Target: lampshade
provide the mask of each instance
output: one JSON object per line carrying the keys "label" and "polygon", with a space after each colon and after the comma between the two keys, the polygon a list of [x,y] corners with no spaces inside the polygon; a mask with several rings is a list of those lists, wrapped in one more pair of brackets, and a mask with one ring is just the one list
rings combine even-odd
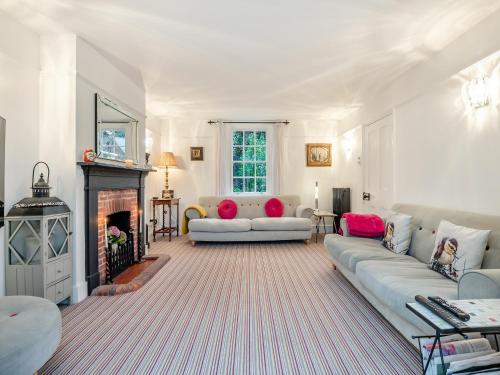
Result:
{"label": "lampshade", "polygon": [[155,162],[156,166],[160,167],[164,167],[166,166],[171,167],[176,166],[176,160],[174,155],[173,152],[162,152],[161,157]]}

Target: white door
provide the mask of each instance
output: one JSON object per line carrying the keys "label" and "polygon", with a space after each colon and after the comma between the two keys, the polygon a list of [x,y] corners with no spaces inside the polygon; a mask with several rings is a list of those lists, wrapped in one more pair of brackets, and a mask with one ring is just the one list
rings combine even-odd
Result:
{"label": "white door", "polygon": [[393,187],[394,179],[393,168],[394,158],[393,139],[394,135],[393,116],[390,115],[371,124],[364,127],[363,144],[363,169],[364,181],[363,204],[365,212],[382,212],[385,210],[390,209],[393,203]]}

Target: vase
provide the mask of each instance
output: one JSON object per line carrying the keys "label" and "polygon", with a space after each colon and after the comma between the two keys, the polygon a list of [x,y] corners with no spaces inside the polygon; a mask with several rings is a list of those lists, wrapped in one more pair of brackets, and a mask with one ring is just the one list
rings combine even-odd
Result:
{"label": "vase", "polygon": [[111,246],[113,252],[116,252],[118,249],[118,244],[116,243],[112,243]]}

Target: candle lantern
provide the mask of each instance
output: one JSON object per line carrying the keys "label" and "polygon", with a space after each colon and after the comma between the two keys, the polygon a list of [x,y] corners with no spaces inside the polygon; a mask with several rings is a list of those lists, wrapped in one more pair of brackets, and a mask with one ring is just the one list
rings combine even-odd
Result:
{"label": "candle lantern", "polygon": [[[60,198],[50,196],[50,170],[47,164],[43,162],[39,162],[34,165],[32,175],[32,197],[24,198],[13,206],[5,218],[6,228],[6,289],[7,295],[29,295],[43,297],[58,303],[71,297],[72,285],[71,236],[71,212],[67,205]],[[39,178],[35,183],[35,170],[40,165],[45,166],[47,173],[47,182],[42,172]]]}

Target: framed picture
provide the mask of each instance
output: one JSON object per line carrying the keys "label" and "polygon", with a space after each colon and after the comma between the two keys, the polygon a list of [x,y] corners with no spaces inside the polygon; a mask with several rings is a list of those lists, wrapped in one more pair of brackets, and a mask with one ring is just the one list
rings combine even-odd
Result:
{"label": "framed picture", "polygon": [[311,144],[306,144],[306,159],[308,167],[327,167],[332,165],[331,144],[327,143],[315,143]]}
{"label": "framed picture", "polygon": [[191,161],[203,161],[203,147],[191,147],[190,150],[191,157]]}

